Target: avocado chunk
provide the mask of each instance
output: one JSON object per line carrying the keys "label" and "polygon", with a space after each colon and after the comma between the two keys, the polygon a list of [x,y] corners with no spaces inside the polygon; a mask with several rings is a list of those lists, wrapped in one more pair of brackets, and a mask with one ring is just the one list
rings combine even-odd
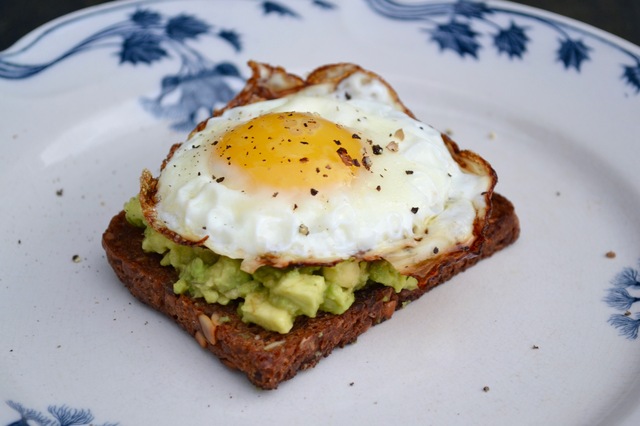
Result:
{"label": "avocado chunk", "polygon": [[285,309],[282,309],[272,304],[268,299],[266,291],[256,291],[246,295],[244,301],[240,306],[239,310],[243,322],[248,323],[253,323],[261,326],[266,329],[278,332],[283,334],[289,332],[293,326],[294,316]]}
{"label": "avocado chunk", "polygon": [[391,264],[385,261],[376,261],[371,264],[369,271],[369,278],[373,281],[393,288],[397,293],[404,289],[414,290],[419,286],[416,278],[400,274]]}
{"label": "avocado chunk", "polygon": [[124,206],[125,216],[128,222],[132,225],[140,228],[145,227],[145,222],[138,196],[133,196]]}
{"label": "avocado chunk", "polygon": [[298,308],[299,312],[309,317],[315,317],[318,310],[324,298],[324,294],[326,287],[324,276],[302,274],[298,269],[292,269],[282,276],[275,286],[270,289],[270,293],[286,299]]}
{"label": "avocado chunk", "polygon": [[328,283],[335,284],[346,289],[356,289],[365,285],[368,279],[367,262],[358,262],[354,260],[347,260],[330,267],[322,267],[322,274]]}
{"label": "avocado chunk", "polygon": [[355,295],[350,289],[346,289],[335,283],[330,283],[325,291],[324,300],[320,308],[321,310],[335,314],[342,314],[352,305],[355,299]]}

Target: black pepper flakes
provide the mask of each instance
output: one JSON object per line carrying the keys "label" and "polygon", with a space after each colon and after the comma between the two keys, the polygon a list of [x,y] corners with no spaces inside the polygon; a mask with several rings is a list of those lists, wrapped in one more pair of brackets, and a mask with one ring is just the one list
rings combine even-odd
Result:
{"label": "black pepper flakes", "polygon": [[302,163],[306,163],[310,160],[306,157],[303,157],[298,160]]}
{"label": "black pepper flakes", "polygon": [[358,134],[354,133],[353,135],[352,133],[352,138],[355,139],[361,139],[361,138]]}
{"label": "black pepper flakes", "polygon": [[372,146],[374,156],[375,155],[380,155],[383,153],[383,149],[379,144],[378,146],[377,144]]}
{"label": "black pepper flakes", "polygon": [[314,196],[318,194],[318,190],[317,190],[313,188],[311,188],[310,191],[311,195]]}
{"label": "black pepper flakes", "polygon": [[407,175],[411,175],[414,174],[414,171],[410,170],[405,170],[405,172]]}
{"label": "black pepper flakes", "polygon": [[377,187],[376,185],[376,189],[379,193],[381,191],[381,187],[379,184]]}
{"label": "black pepper flakes", "polygon": [[417,214],[417,213],[419,210],[419,208],[417,207],[413,207],[412,206],[411,211],[413,214]]}
{"label": "black pepper flakes", "polygon": [[344,165],[349,166],[355,165],[354,159],[349,155],[347,150],[343,147],[341,147],[336,151],[337,153],[340,157]]}
{"label": "black pepper flakes", "polygon": [[341,145],[341,142],[338,140],[333,140],[334,143],[339,146]]}
{"label": "black pepper flakes", "polygon": [[76,254],[72,256],[72,261],[75,263],[80,263],[82,259],[81,260],[81,256],[77,254]]}
{"label": "black pepper flakes", "polygon": [[365,155],[362,159],[362,163],[364,166],[366,170],[370,170],[370,169],[372,165],[372,161],[370,157]]}
{"label": "black pepper flakes", "polygon": [[217,178],[216,181],[218,183],[220,183],[224,181],[226,179],[223,177],[219,177],[221,178]]}
{"label": "black pepper flakes", "polygon": [[56,195],[60,197],[63,196],[64,189],[63,191],[63,189],[59,189],[56,191]]}
{"label": "black pepper flakes", "polygon": [[438,247],[434,247],[433,252],[434,254],[438,254],[439,253],[439,249]]}

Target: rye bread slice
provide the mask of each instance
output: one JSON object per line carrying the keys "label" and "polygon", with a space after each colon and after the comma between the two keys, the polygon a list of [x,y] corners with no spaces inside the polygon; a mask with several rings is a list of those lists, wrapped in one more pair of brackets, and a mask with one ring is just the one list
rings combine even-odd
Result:
{"label": "rye bread slice", "polygon": [[337,347],[344,347],[374,325],[391,318],[394,312],[404,306],[404,302],[415,300],[434,287],[448,280],[453,276],[514,242],[519,236],[519,222],[512,203],[501,195],[493,193],[492,208],[485,234],[485,240],[478,256],[455,261],[445,261],[437,267],[438,272],[416,290],[395,293],[392,288],[374,285],[357,292],[355,302],[342,316],[319,312],[316,318],[299,317],[291,331],[285,335],[266,330],[256,325],[243,323],[236,312],[237,305],[233,303],[226,306],[206,303],[202,300],[174,294],[172,287],[178,276],[172,268],[160,266],[160,255],[145,252],[140,248],[143,237],[142,230],[128,224],[123,211],[113,218],[103,236],[102,242],[108,261],[118,277],[136,298],[173,319],[205,348],[212,352],[227,366],[244,372],[253,384],[263,389],[275,389],[282,382],[295,376],[299,371],[313,367]]}

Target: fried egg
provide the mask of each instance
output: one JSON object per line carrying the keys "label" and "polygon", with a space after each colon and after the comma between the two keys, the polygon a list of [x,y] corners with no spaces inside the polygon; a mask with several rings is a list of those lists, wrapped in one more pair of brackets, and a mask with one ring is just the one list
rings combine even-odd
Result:
{"label": "fried egg", "polygon": [[283,96],[232,107],[202,123],[165,162],[156,184],[154,212],[156,222],[181,238],[207,247],[216,253],[242,260],[242,269],[250,273],[263,265],[327,265],[349,259],[368,260],[387,259],[401,272],[412,272],[412,266],[451,250],[467,247],[474,241],[478,215],[487,209],[487,194],[495,183],[491,169],[474,172],[452,156],[452,149],[437,130],[413,118],[396,100],[395,92],[381,79],[373,78],[371,73],[361,71],[351,73],[343,79],[304,85]]}

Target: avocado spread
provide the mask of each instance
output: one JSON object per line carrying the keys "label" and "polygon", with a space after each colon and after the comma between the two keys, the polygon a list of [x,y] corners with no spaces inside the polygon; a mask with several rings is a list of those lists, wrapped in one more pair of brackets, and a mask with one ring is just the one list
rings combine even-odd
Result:
{"label": "avocado spread", "polygon": [[241,260],[219,255],[206,248],[185,246],[175,243],[148,226],[143,216],[138,198],[134,197],[124,206],[128,222],[135,226],[144,228],[143,251],[163,254],[161,265],[174,267],[179,272],[179,279],[173,285],[173,292],[203,299],[208,303],[219,303],[225,305],[234,299],[239,301],[238,312],[244,322],[257,324],[266,329],[282,333],[289,332],[297,315],[316,316],[318,310],[340,315],[347,310],[354,301],[354,292],[373,282],[392,287],[397,293],[404,289],[417,289],[417,282],[415,278],[402,275],[384,260],[370,262],[346,260],[332,266],[308,266],[279,269],[268,266],[259,267],[253,275],[240,270]]}

